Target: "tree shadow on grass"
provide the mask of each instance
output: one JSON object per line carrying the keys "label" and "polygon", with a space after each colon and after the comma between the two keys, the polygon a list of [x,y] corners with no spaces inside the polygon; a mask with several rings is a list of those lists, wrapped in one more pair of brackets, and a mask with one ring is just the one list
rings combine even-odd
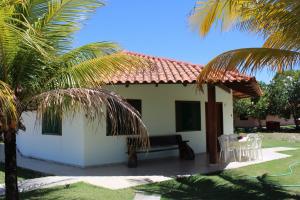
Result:
{"label": "tree shadow on grass", "polygon": [[137,190],[142,191],[147,193],[151,193],[160,194],[163,199],[193,200],[200,199],[212,199],[216,200],[220,199],[224,200],[229,199],[231,200],[236,199],[248,200],[255,199],[255,200],[260,199],[269,200],[300,199],[300,197],[295,194],[291,194],[282,188],[278,187],[273,184],[266,181],[260,181],[230,174],[228,173],[221,173],[217,175],[211,175],[201,176],[201,175],[179,178],[169,181],[137,187]]}
{"label": "tree shadow on grass", "polygon": [[99,187],[82,182],[78,182],[80,183],[68,184],[61,186],[53,187],[49,188],[41,189],[20,193],[20,199],[29,200],[41,200],[39,199],[46,200],[87,200],[126,200],[133,199],[134,195],[134,191],[130,189],[112,190]]}
{"label": "tree shadow on grass", "polygon": [[63,189],[53,188],[52,188],[45,189],[40,189],[24,193],[21,194],[21,199],[34,200],[44,199],[44,198],[48,200],[61,200],[66,199],[62,196],[56,195],[52,195],[54,194],[58,191],[56,190],[61,190]]}
{"label": "tree shadow on grass", "polygon": [[[83,198],[80,198],[80,194],[76,194],[73,189],[77,189],[75,188],[78,187],[78,184],[74,184],[72,185],[65,186],[61,186],[50,188],[42,189],[38,189],[31,191],[20,193],[20,199],[27,200],[42,200],[40,199],[49,200],[66,200],[64,199],[73,200],[78,200]],[[72,192],[74,193],[74,197],[70,197],[70,196],[67,197],[63,194],[68,193],[69,193]]]}
{"label": "tree shadow on grass", "polygon": [[[28,179],[38,178],[47,176],[51,176],[51,175],[35,171],[32,170],[19,167],[18,167],[17,171],[18,175],[19,178]],[[0,163],[0,171],[4,172],[4,163]]]}
{"label": "tree shadow on grass", "polygon": [[261,176],[256,178],[252,177],[248,177],[239,175],[235,173],[229,172],[224,172],[217,175],[228,182],[233,185],[235,185],[239,187],[243,190],[248,190],[254,192],[250,195],[252,196],[254,194],[253,198],[258,199],[256,198],[271,199],[300,199],[300,198],[297,194],[293,194],[280,186],[280,183],[278,183],[269,179],[264,175]]}
{"label": "tree shadow on grass", "polygon": [[[62,196],[55,195],[51,195],[59,189],[56,188],[50,188],[46,190],[42,189],[38,189],[33,191],[22,193],[20,193],[20,199],[29,200],[38,200],[42,199],[53,200],[61,200],[66,199]],[[1,198],[0,196],[0,200],[5,199],[5,198],[3,195]],[[43,198],[46,197],[48,198]],[[71,198],[70,200],[72,200]]]}

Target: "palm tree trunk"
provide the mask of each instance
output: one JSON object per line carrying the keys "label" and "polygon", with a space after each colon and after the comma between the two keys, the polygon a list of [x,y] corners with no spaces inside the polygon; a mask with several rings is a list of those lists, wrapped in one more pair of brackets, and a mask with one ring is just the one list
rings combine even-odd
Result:
{"label": "palm tree trunk", "polygon": [[10,130],[4,133],[5,154],[5,174],[6,200],[18,200],[19,198],[17,180],[17,170],[16,149],[16,131],[10,129]]}

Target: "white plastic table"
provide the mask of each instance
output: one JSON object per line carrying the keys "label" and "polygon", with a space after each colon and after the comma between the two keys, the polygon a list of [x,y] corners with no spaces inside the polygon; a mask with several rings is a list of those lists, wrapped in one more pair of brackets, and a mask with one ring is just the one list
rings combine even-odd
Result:
{"label": "white plastic table", "polygon": [[236,141],[231,141],[231,144],[238,154],[238,161],[241,161],[242,156],[242,152],[243,148],[245,148],[247,145],[248,139],[247,135],[246,137],[243,137],[243,138]]}

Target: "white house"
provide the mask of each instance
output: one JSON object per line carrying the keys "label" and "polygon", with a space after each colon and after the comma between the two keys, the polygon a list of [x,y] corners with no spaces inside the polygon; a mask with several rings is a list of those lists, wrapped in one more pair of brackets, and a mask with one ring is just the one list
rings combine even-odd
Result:
{"label": "white house", "polygon": [[[142,118],[147,127],[149,135],[165,135],[180,134],[184,140],[189,140],[189,146],[197,153],[207,152],[208,141],[216,147],[216,136],[209,139],[208,126],[212,127],[211,132],[215,131],[218,134],[228,134],[233,133],[233,100],[234,96],[260,95],[260,90],[255,78],[233,72],[227,73],[226,77],[223,78],[213,84],[209,83],[204,86],[203,91],[199,91],[196,87],[196,78],[202,68],[202,66],[174,60],[126,52],[129,54],[147,59],[153,63],[152,69],[144,69],[137,72],[125,74],[117,74],[112,81],[115,84],[105,86],[105,88],[114,91],[122,96],[131,103],[135,103],[141,111]],[[17,146],[20,152],[25,156],[62,163],[82,167],[125,162],[127,161],[127,157],[126,136],[110,136],[106,129],[107,123],[105,119],[100,122],[95,122],[89,123],[83,113],[79,113],[71,119],[65,112],[61,122],[61,130],[55,129],[58,127],[42,127],[44,123],[36,123],[35,113],[31,112],[23,115],[24,124],[26,125],[26,132],[20,132],[17,137]],[[139,155],[139,159],[147,159],[156,157],[171,156],[178,156],[178,150],[159,152]],[[210,125],[209,120],[206,119],[211,116],[210,105],[206,103],[215,97],[216,106],[214,126]],[[210,99],[207,91],[213,91]],[[209,90],[208,85],[216,89],[214,90]]]}

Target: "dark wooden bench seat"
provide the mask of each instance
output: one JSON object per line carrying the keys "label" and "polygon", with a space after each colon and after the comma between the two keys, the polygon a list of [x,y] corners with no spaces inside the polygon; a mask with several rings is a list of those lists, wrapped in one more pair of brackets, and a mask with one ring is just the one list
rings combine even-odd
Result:
{"label": "dark wooden bench seat", "polygon": [[188,141],[183,141],[181,135],[164,135],[162,136],[150,136],[149,138],[150,144],[150,148],[145,150],[146,149],[141,149],[141,148],[138,144],[137,138],[133,137],[128,137],[127,139],[128,167],[137,167],[137,154],[142,153],[148,153],[166,151],[175,150],[179,150],[179,155],[181,159],[189,160],[193,160],[194,158],[194,153],[192,149],[187,145]]}

